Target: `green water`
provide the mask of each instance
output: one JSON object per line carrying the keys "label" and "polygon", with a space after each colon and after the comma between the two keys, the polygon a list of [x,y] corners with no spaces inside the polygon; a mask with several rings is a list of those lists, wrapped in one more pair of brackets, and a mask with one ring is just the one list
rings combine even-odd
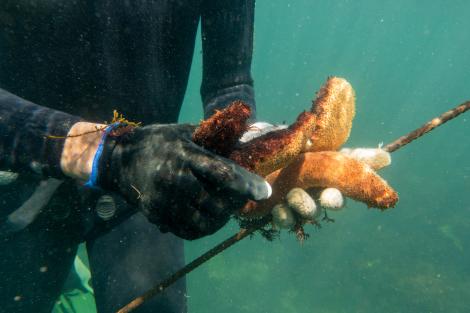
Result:
{"label": "green water", "polygon": [[[291,234],[283,233],[280,240],[268,242],[258,236],[239,243],[189,275],[187,295],[190,313],[219,312],[321,313],[362,312],[470,312],[470,112],[393,154],[392,166],[380,172],[401,195],[397,207],[382,213],[350,200],[343,211],[334,214],[335,223],[325,225],[319,230],[308,228],[311,238],[301,246]],[[275,123],[292,122],[299,112],[307,108],[316,91],[329,75],[346,77],[354,87],[357,95],[357,113],[352,133],[347,145],[374,147],[382,142],[386,144],[443,112],[470,98],[470,1],[416,1],[404,0],[388,1],[264,0],[257,3],[253,68],[259,119]],[[198,122],[202,114],[199,92],[201,77],[200,43],[198,42],[189,87],[180,121],[185,122]],[[188,262],[237,230],[233,222],[216,235],[186,244],[186,257]],[[90,297],[84,299],[82,312],[89,312]]]}
{"label": "green water", "polygon": [[[241,242],[188,276],[189,311],[193,313],[214,312],[309,312],[470,312],[470,112],[394,154],[392,166],[381,173],[399,193],[400,201],[396,208],[382,213],[350,200],[344,210],[334,215],[336,222],[317,230],[310,228],[311,237],[301,247],[289,233],[283,233],[280,241],[268,242],[258,237]],[[445,111],[470,98],[470,1],[447,1],[327,1],[307,0],[285,1],[257,1],[253,70],[259,119],[277,123],[293,121],[299,112],[307,108],[315,92],[329,75],[346,77],[355,88],[357,96],[357,113],[348,146],[375,146],[381,142],[387,143]],[[199,121],[201,114],[198,91],[200,80],[200,55],[198,47],[181,121]],[[236,230],[236,225],[231,225],[214,236],[186,244],[188,262]]]}

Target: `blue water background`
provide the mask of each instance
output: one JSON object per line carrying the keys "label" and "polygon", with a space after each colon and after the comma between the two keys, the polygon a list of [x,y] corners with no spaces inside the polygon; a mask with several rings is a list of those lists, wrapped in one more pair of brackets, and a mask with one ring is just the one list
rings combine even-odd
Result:
{"label": "blue water background", "polygon": [[[344,210],[334,215],[336,223],[325,225],[319,230],[309,227],[310,238],[301,246],[291,234],[283,233],[280,240],[268,242],[258,236],[241,242],[189,275],[187,296],[191,313],[218,312],[322,313],[363,312],[470,312],[470,112],[393,154],[393,165],[380,173],[399,192],[400,200],[396,208],[382,212],[350,200]],[[328,76],[333,75],[347,78],[357,91],[357,113],[347,147],[375,147],[382,142],[386,144],[445,111],[470,98],[470,2],[461,0],[443,1],[396,0],[392,1],[263,0],[257,2],[253,71],[259,119],[275,123],[292,122],[300,111],[308,108],[315,93]],[[201,47],[198,41],[189,87],[181,117],[182,122],[198,122],[201,117],[199,90],[201,78]],[[186,244],[186,256],[188,262],[237,230],[236,224],[232,223],[214,236]]]}

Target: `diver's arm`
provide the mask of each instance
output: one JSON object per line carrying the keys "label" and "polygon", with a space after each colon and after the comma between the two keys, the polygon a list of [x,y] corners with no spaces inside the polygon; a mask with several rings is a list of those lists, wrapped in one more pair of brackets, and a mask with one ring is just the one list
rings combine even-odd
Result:
{"label": "diver's arm", "polygon": [[204,111],[205,117],[209,117],[217,109],[221,109],[235,100],[242,100],[252,106],[253,118],[255,117],[255,106],[253,86],[253,81],[251,75],[251,67],[253,44],[254,4],[254,0],[233,1],[229,0],[220,0],[218,1],[204,1],[202,9],[202,35],[203,57],[203,79],[201,89],[201,93],[204,105]]}
{"label": "diver's arm", "polygon": [[58,139],[50,139],[47,135],[52,135],[60,137],[65,137],[73,125],[78,122],[80,118],[58,111],[37,105],[12,94],[0,88],[0,169],[8,169],[13,171],[22,172],[34,171],[42,174],[46,176],[56,177],[60,178],[64,176],[60,166],[61,155],[65,140],[64,138]]}
{"label": "diver's arm", "polygon": [[103,129],[106,125],[84,122],[79,117],[38,105],[14,95],[0,88],[0,168],[20,172],[35,172],[47,177],[63,178],[68,177],[81,180],[87,180],[91,172],[92,162],[101,138],[102,132],[95,130]]}
{"label": "diver's arm", "polygon": [[105,125],[83,122],[77,117],[36,105],[0,89],[0,168],[7,168],[18,171],[39,170],[44,176],[61,177],[67,176],[82,180],[89,180],[89,185],[120,193],[129,203],[137,205],[140,211],[153,223],[159,225],[162,231],[171,231],[181,237],[188,239],[193,239],[213,233],[225,224],[233,212],[249,200],[259,200],[269,198],[271,190],[265,180],[240,167],[231,161],[218,156],[196,145],[190,138],[195,126],[187,125],[152,125],[136,128],[119,136],[106,136],[107,132],[101,130]]}

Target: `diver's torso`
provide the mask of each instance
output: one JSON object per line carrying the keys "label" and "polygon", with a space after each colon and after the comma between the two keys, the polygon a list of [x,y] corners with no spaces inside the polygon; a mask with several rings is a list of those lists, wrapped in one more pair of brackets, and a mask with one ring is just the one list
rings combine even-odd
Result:
{"label": "diver's torso", "polygon": [[[142,121],[146,124],[154,122],[176,122],[186,86],[200,13],[198,0],[169,1],[153,0],[0,0],[0,87],[38,104],[79,115],[90,120],[101,121],[110,119],[113,109],[117,109],[132,120]],[[25,230],[15,234],[12,240],[1,240],[2,251],[8,251],[12,258],[1,257],[1,273],[14,293],[20,290],[24,293],[41,290],[35,301],[23,302],[35,306],[34,312],[50,311],[51,300],[55,297],[71,264],[64,264],[62,271],[53,267],[47,272],[54,276],[41,279],[31,274],[36,268],[32,261],[44,262],[38,255],[42,253],[59,259],[63,257],[61,248],[73,254],[73,250],[67,247],[83,240],[80,221],[75,216],[66,217],[57,221],[58,225],[78,225],[76,229],[68,228],[64,236],[64,230],[55,231],[49,227],[42,227],[40,220],[35,222]],[[156,230],[151,239],[159,262],[154,264],[155,276],[150,279],[157,281],[184,262],[182,240],[175,238],[162,237]],[[1,204],[3,215],[12,211],[22,204],[34,190],[35,183],[20,182],[11,186],[0,186]],[[174,302],[159,307],[162,312],[182,312],[185,304],[183,295],[184,281],[174,289],[179,295],[172,300],[170,296],[163,297]],[[10,295],[5,293],[0,299],[3,308],[8,304],[14,304]],[[168,254],[167,244],[175,253]],[[107,245],[111,248],[120,249],[117,245]],[[21,251],[27,255],[23,261]],[[64,200],[65,205],[74,206]],[[39,217],[45,219],[46,213]],[[40,235],[47,234],[47,238]]]}
{"label": "diver's torso", "polygon": [[0,5],[0,87],[39,104],[76,114],[89,119],[101,121],[110,117],[112,109],[118,109],[131,119],[142,121],[147,124],[153,122],[175,122],[184,96],[200,13],[198,0],[79,0],[1,0]]}

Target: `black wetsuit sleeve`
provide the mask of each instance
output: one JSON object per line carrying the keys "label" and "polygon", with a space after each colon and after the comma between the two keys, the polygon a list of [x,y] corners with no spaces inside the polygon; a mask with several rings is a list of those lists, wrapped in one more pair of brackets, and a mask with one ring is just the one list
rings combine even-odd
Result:
{"label": "black wetsuit sleeve", "polygon": [[251,105],[254,119],[256,114],[253,86],[253,80],[251,76],[251,67],[253,44],[254,6],[254,0],[224,0],[212,1],[208,0],[203,3],[201,16],[203,57],[203,77],[201,89],[205,117],[209,116],[217,109],[221,109],[234,100],[242,100]]}
{"label": "black wetsuit sleeve", "polygon": [[80,118],[58,111],[46,108],[27,101],[0,88],[0,170],[10,170],[20,172],[28,172],[33,171],[46,176],[59,177],[63,177],[60,167],[60,159],[65,139],[51,139],[46,136],[50,135],[59,136],[66,136],[72,125],[80,120]]}

